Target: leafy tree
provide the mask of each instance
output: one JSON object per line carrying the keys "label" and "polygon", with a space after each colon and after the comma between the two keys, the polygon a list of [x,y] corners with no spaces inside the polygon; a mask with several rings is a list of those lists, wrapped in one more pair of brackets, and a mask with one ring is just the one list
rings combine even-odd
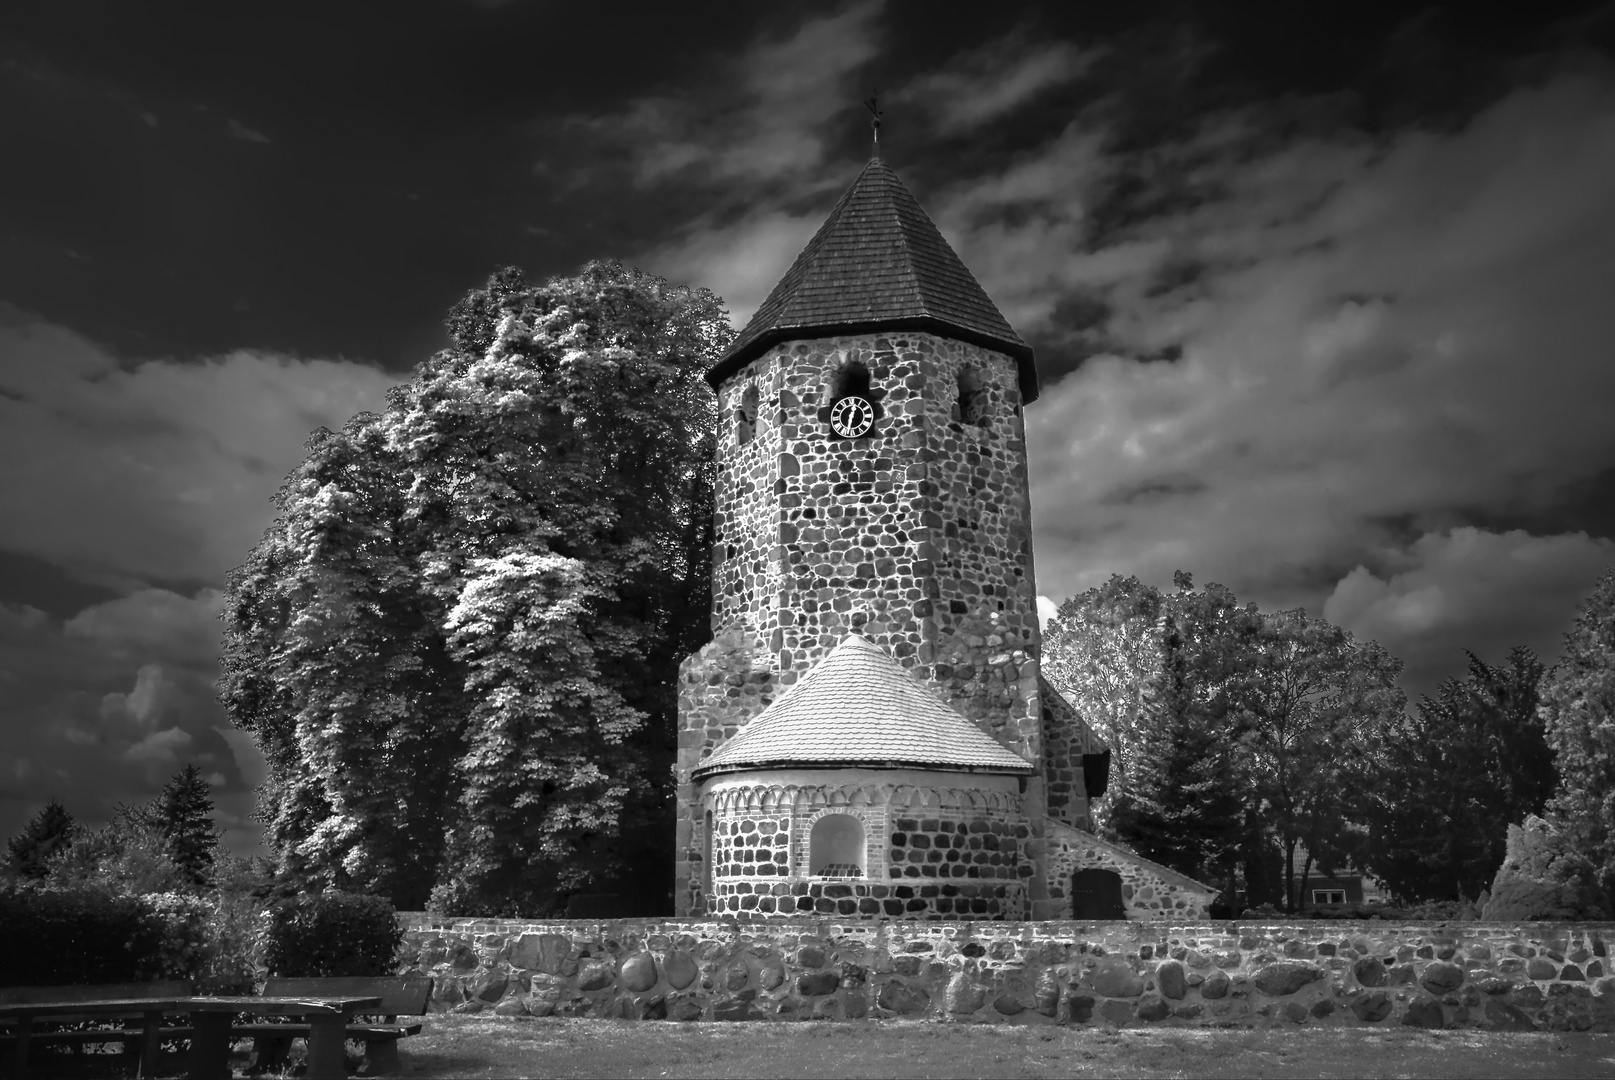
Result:
{"label": "leafy tree", "polygon": [[1565,635],[1563,656],[1544,680],[1541,696],[1541,713],[1548,743],[1554,750],[1559,783],[1549,808],[1560,819],[1570,839],[1593,863],[1601,886],[1611,900],[1615,900],[1615,568],[1603,573],[1591,594],[1582,602],[1570,631]]}
{"label": "leafy tree", "polygon": [[1506,858],[1499,869],[1481,917],[1489,921],[1511,922],[1546,920],[1594,921],[1607,919],[1611,912],[1604,892],[1596,882],[1596,868],[1562,831],[1540,816],[1528,815],[1522,825],[1507,825]]}
{"label": "leafy tree", "polygon": [[450,313],[452,347],[420,365],[411,383],[393,389],[385,414],[356,416],[340,433],[321,431],[278,495],[281,517],[230,581],[222,697],[234,723],[255,735],[271,766],[258,809],[284,871],[311,885],[382,892],[406,909],[433,900],[463,913],[541,911],[616,868],[666,865],[678,660],[703,640],[710,576],[713,401],[702,375],[730,338],[720,300],[613,264],[594,263],[575,277],[530,286],[514,268],[502,271]]}
{"label": "leafy tree", "polygon": [[221,833],[212,820],[214,808],[209,785],[196,765],[188,764],[166,784],[152,806],[152,817],[165,838],[170,856],[196,886],[206,885],[210,882]]}
{"label": "leafy tree", "polygon": [[1316,860],[1322,870],[1344,861],[1358,840],[1346,808],[1359,785],[1370,734],[1393,720],[1405,703],[1394,682],[1402,666],[1375,643],[1356,643],[1348,632],[1298,610],[1264,614],[1215,583],[1197,591],[1189,574],[1179,571],[1171,595],[1120,577],[1065,603],[1045,644],[1045,667],[1124,759],[1125,785],[1110,806],[1115,834],[1145,854],[1192,876],[1233,884],[1239,870],[1252,902],[1279,902],[1292,909],[1295,854],[1304,847],[1303,880]]}
{"label": "leafy tree", "polygon": [[1541,813],[1554,785],[1554,763],[1538,714],[1543,665],[1528,648],[1515,647],[1502,665],[1492,666],[1471,652],[1467,676],[1447,680],[1412,713],[1384,730],[1376,754],[1376,782],[1364,786],[1361,815],[1371,829],[1361,854],[1362,865],[1402,901],[1476,897],[1490,885],[1504,860],[1509,826]]}
{"label": "leafy tree", "polygon": [[1133,785],[1138,745],[1148,736],[1151,695],[1157,691],[1164,668],[1162,627],[1163,601],[1159,591],[1133,577],[1112,576],[1106,583],[1063,602],[1043,635],[1042,670],[1111,749],[1111,774],[1106,794],[1092,808],[1097,831],[1115,838],[1111,821],[1116,808],[1126,804]]}
{"label": "leafy tree", "polygon": [[36,879],[45,877],[49,872],[49,863],[52,858],[69,847],[81,831],[74,818],[61,802],[52,800],[29,820],[22,832],[8,840],[9,860],[14,870],[21,876]]}
{"label": "leafy tree", "polygon": [[[1235,670],[1229,687],[1232,732],[1247,759],[1252,785],[1248,796],[1261,811],[1282,855],[1285,911],[1294,911],[1314,861],[1329,872],[1348,859],[1355,844],[1348,814],[1351,797],[1366,780],[1360,769],[1378,732],[1403,714],[1406,695],[1395,685],[1403,665],[1375,642],[1357,643],[1349,632],[1297,609],[1259,616],[1251,607],[1237,625]],[[1297,878],[1295,860],[1299,847],[1307,856]]]}
{"label": "leafy tree", "polygon": [[1143,854],[1190,875],[1210,881],[1232,878],[1233,860],[1245,831],[1246,802],[1236,784],[1240,764],[1235,743],[1227,735],[1227,696],[1220,691],[1227,677],[1225,651],[1217,646],[1226,634],[1226,621],[1238,613],[1231,595],[1215,585],[1204,593],[1194,594],[1190,577],[1180,572],[1175,578],[1180,592],[1162,600],[1163,614],[1159,622],[1161,663],[1157,670],[1144,672],[1139,694],[1143,723],[1137,723],[1132,738],[1134,784],[1115,809],[1116,831]]}
{"label": "leafy tree", "polygon": [[110,821],[100,829],[85,831],[73,844],[53,857],[48,864],[51,884],[64,887],[89,887],[131,896],[187,891],[193,884],[188,872],[174,860],[168,840],[152,808],[119,805]]}

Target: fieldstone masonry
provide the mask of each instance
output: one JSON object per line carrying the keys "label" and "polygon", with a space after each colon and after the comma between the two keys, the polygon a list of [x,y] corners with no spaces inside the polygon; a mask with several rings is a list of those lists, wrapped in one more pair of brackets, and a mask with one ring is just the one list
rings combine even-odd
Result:
{"label": "fieldstone masonry", "polygon": [[693,1020],[912,1018],[996,1023],[1131,1026],[1395,1026],[1510,1030],[1615,1031],[1615,983],[1608,956],[1615,924],[1386,924],[1370,922],[1220,923],[1005,923],[806,919],[746,923],[732,920],[631,920],[595,923],[460,919],[436,921],[404,915],[407,961],[400,970],[434,976],[434,1010],[507,1015]]}
{"label": "fieldstone masonry", "polygon": [[[679,820],[676,898],[680,912],[717,911],[705,891],[704,802],[689,773],[855,628],[920,677],[933,692],[1010,750],[1037,764],[1052,747],[1059,816],[1078,826],[1088,821],[1079,760],[1099,743],[1038,673],[1040,643],[1030,539],[1030,512],[1018,373],[1012,358],[979,346],[924,333],[841,337],[781,343],[720,387],[719,478],[712,643],[686,661],[680,673]],[[825,435],[829,390],[850,366],[864,370],[880,414],[870,435],[853,441]],[[1046,797],[1041,775],[1030,779],[1024,827],[1039,831]],[[958,405],[962,387],[973,397],[967,423]],[[742,419],[755,390],[755,421]],[[1041,849],[1033,844],[1022,854],[1035,861]]]}
{"label": "fieldstone masonry", "polygon": [[[870,162],[708,377],[718,397],[711,642],[680,667],[675,905],[676,914],[874,913],[904,919],[1045,918],[1074,913],[1064,885],[1050,878],[1052,853],[1066,866],[1093,847],[1053,838],[1055,830],[1091,827],[1083,758],[1105,749],[1092,730],[1042,677],[1023,410],[1038,390],[1031,353],[894,173],[877,159]],[[847,773],[947,765],[956,773],[909,785],[933,794],[952,792],[936,810],[900,808],[896,782],[860,777],[864,803],[845,802],[871,839],[859,872],[825,875],[805,864],[805,813],[829,806],[803,786],[738,810],[723,781],[731,762],[702,765],[855,633],[893,659],[935,698],[1010,753],[968,762],[930,760],[911,743],[847,740],[881,728],[880,704],[836,719],[838,744],[870,750],[870,757],[831,756]],[[1130,882],[1129,912],[1183,916],[1182,897],[1153,880]],[[773,746],[759,771],[823,764]],[[982,816],[1012,773],[1018,786],[1013,807]],[[831,424],[838,402],[873,422],[856,430]],[[1105,848],[1104,866],[1126,859],[1122,849]],[[1134,874],[1149,877],[1161,868],[1140,864]]]}
{"label": "fieldstone masonry", "polygon": [[1075,870],[1095,867],[1115,872],[1122,879],[1121,888],[1128,918],[1153,921],[1204,918],[1217,893],[1196,881],[1101,839],[1091,833],[1050,821],[1047,835],[1050,907],[1066,915],[1070,914],[1068,889]]}

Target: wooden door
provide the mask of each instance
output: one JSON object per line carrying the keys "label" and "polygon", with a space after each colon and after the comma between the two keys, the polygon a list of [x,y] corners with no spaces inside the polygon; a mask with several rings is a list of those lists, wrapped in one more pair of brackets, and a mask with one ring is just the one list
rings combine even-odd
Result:
{"label": "wooden door", "polygon": [[1120,876],[1112,871],[1095,868],[1078,870],[1072,877],[1072,918],[1082,920],[1122,920],[1126,918],[1125,906],[1122,894],[1122,882]]}

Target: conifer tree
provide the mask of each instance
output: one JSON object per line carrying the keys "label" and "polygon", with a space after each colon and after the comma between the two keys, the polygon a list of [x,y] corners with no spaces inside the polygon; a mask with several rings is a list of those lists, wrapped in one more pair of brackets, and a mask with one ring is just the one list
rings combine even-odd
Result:
{"label": "conifer tree", "polygon": [[8,840],[9,857],[14,869],[24,877],[38,879],[48,876],[50,860],[72,844],[80,829],[72,815],[59,800],[52,800],[31,819],[20,833]]}
{"label": "conifer tree", "polygon": [[188,764],[166,784],[151,808],[152,821],[164,836],[171,857],[196,886],[209,884],[221,833],[212,820],[214,807],[209,786],[197,765]]}
{"label": "conifer tree", "polygon": [[1407,901],[1475,898],[1491,884],[1505,858],[1508,828],[1542,812],[1554,786],[1554,764],[1538,711],[1543,665],[1529,649],[1516,646],[1501,665],[1492,665],[1470,652],[1468,675],[1443,681],[1433,696],[1423,696],[1415,712],[1384,729],[1374,753],[1375,776],[1360,786],[1359,812],[1369,830],[1361,855],[1362,863],[1394,896]]}

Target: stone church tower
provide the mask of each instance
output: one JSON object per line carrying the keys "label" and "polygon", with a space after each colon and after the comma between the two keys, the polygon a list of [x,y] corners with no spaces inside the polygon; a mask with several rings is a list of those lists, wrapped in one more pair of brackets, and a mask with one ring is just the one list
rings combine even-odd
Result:
{"label": "stone church tower", "polygon": [[1202,887],[1091,836],[1088,797],[1102,793],[1109,752],[1042,676],[1023,413],[1039,392],[1033,356],[893,171],[877,157],[869,163],[709,376],[720,400],[712,642],[681,667],[676,913],[762,916],[804,913],[920,918],[1049,918],[1083,913],[1082,869],[1110,875],[1097,887],[1132,916],[1196,914],[1211,897]]}

